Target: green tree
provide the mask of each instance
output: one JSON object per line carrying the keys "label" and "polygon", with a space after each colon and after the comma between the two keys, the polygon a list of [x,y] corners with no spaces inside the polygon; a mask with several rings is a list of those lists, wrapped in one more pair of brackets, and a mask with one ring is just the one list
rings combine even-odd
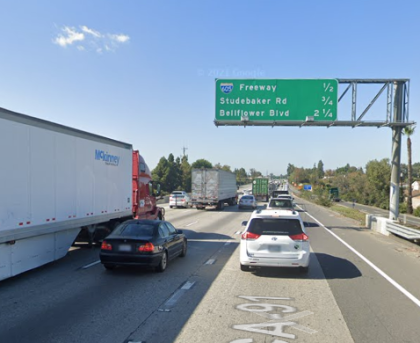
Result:
{"label": "green tree", "polygon": [[191,168],[213,168],[213,165],[208,161],[204,159],[198,159],[198,160],[191,164]]}
{"label": "green tree", "polygon": [[366,166],[366,174],[369,185],[370,192],[368,196],[369,204],[385,209],[389,208],[390,181],[391,173],[391,167],[388,159],[383,159],[380,161],[375,160],[373,161],[369,161]]}
{"label": "green tree", "polygon": [[218,164],[214,165],[214,169],[215,168],[223,170],[230,172],[232,172],[231,167],[227,165],[223,165],[223,167],[220,163],[216,163]]}
{"label": "green tree", "polygon": [[236,175],[236,179],[238,184],[242,185],[247,183],[248,181],[248,176],[244,168],[239,168],[241,169],[235,169],[234,172]]}
{"label": "green tree", "polygon": [[324,170],[324,165],[321,159],[318,163],[317,167],[318,177],[320,179],[322,179],[324,176],[325,175]]}
{"label": "green tree", "polygon": [[181,163],[180,167],[181,171],[181,183],[182,189],[186,191],[187,192],[191,192],[191,167],[188,161],[188,156],[183,156],[181,159]]}
{"label": "green tree", "polygon": [[408,215],[413,213],[412,198],[412,186],[411,186],[413,182],[412,163],[412,152],[411,137],[414,132],[415,128],[415,126],[408,126],[403,129],[403,134],[407,136],[407,144],[408,168],[407,168],[408,183],[407,192],[408,190],[407,205],[407,211]]}
{"label": "green tree", "polygon": [[295,166],[289,163],[287,169],[287,175],[289,176],[293,174],[295,167]]}

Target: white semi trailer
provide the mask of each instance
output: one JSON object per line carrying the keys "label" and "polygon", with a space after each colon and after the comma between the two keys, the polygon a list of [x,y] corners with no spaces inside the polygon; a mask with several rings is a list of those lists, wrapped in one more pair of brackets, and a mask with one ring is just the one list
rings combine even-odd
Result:
{"label": "white semi trailer", "polygon": [[232,205],[237,205],[237,186],[235,174],[224,170],[209,168],[202,168],[200,169],[196,168],[192,170],[192,204],[198,209],[204,209],[207,207],[215,207],[219,210],[223,209],[225,204]]}
{"label": "white semi trailer", "polygon": [[0,280],[7,278],[58,259],[65,256],[81,229],[93,229],[101,223],[117,223],[120,219],[133,218],[132,197],[132,145],[10,111],[0,108],[0,140],[1,152],[0,173]]}

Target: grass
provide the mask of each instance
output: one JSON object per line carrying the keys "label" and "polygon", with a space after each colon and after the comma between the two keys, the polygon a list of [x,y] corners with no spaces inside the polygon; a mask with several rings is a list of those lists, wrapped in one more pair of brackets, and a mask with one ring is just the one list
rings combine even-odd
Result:
{"label": "grass", "polygon": [[361,223],[359,224],[365,224],[366,218],[366,213],[361,212],[355,209],[350,208],[338,205],[332,205],[329,209],[339,213],[344,216],[358,221]]}

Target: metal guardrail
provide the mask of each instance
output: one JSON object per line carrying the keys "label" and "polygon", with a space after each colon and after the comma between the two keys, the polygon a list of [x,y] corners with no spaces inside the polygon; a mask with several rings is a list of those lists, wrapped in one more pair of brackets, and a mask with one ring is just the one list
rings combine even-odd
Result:
{"label": "metal guardrail", "polygon": [[411,240],[415,240],[420,239],[420,230],[418,230],[404,226],[389,222],[387,222],[386,225],[386,230],[394,234],[405,238]]}

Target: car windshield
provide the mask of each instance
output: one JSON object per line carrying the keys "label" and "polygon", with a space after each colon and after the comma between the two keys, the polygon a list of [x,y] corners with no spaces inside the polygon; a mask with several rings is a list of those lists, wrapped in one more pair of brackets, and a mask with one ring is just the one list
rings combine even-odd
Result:
{"label": "car windshield", "polygon": [[281,218],[277,219],[267,218],[255,218],[252,219],[248,229],[248,233],[249,232],[260,235],[296,235],[302,233],[302,230],[300,222],[298,219],[291,219]]}
{"label": "car windshield", "polygon": [[134,222],[135,223],[130,223],[119,225],[113,233],[114,235],[118,235],[126,237],[135,237],[137,236],[153,238],[155,225],[151,224],[141,224]]}

